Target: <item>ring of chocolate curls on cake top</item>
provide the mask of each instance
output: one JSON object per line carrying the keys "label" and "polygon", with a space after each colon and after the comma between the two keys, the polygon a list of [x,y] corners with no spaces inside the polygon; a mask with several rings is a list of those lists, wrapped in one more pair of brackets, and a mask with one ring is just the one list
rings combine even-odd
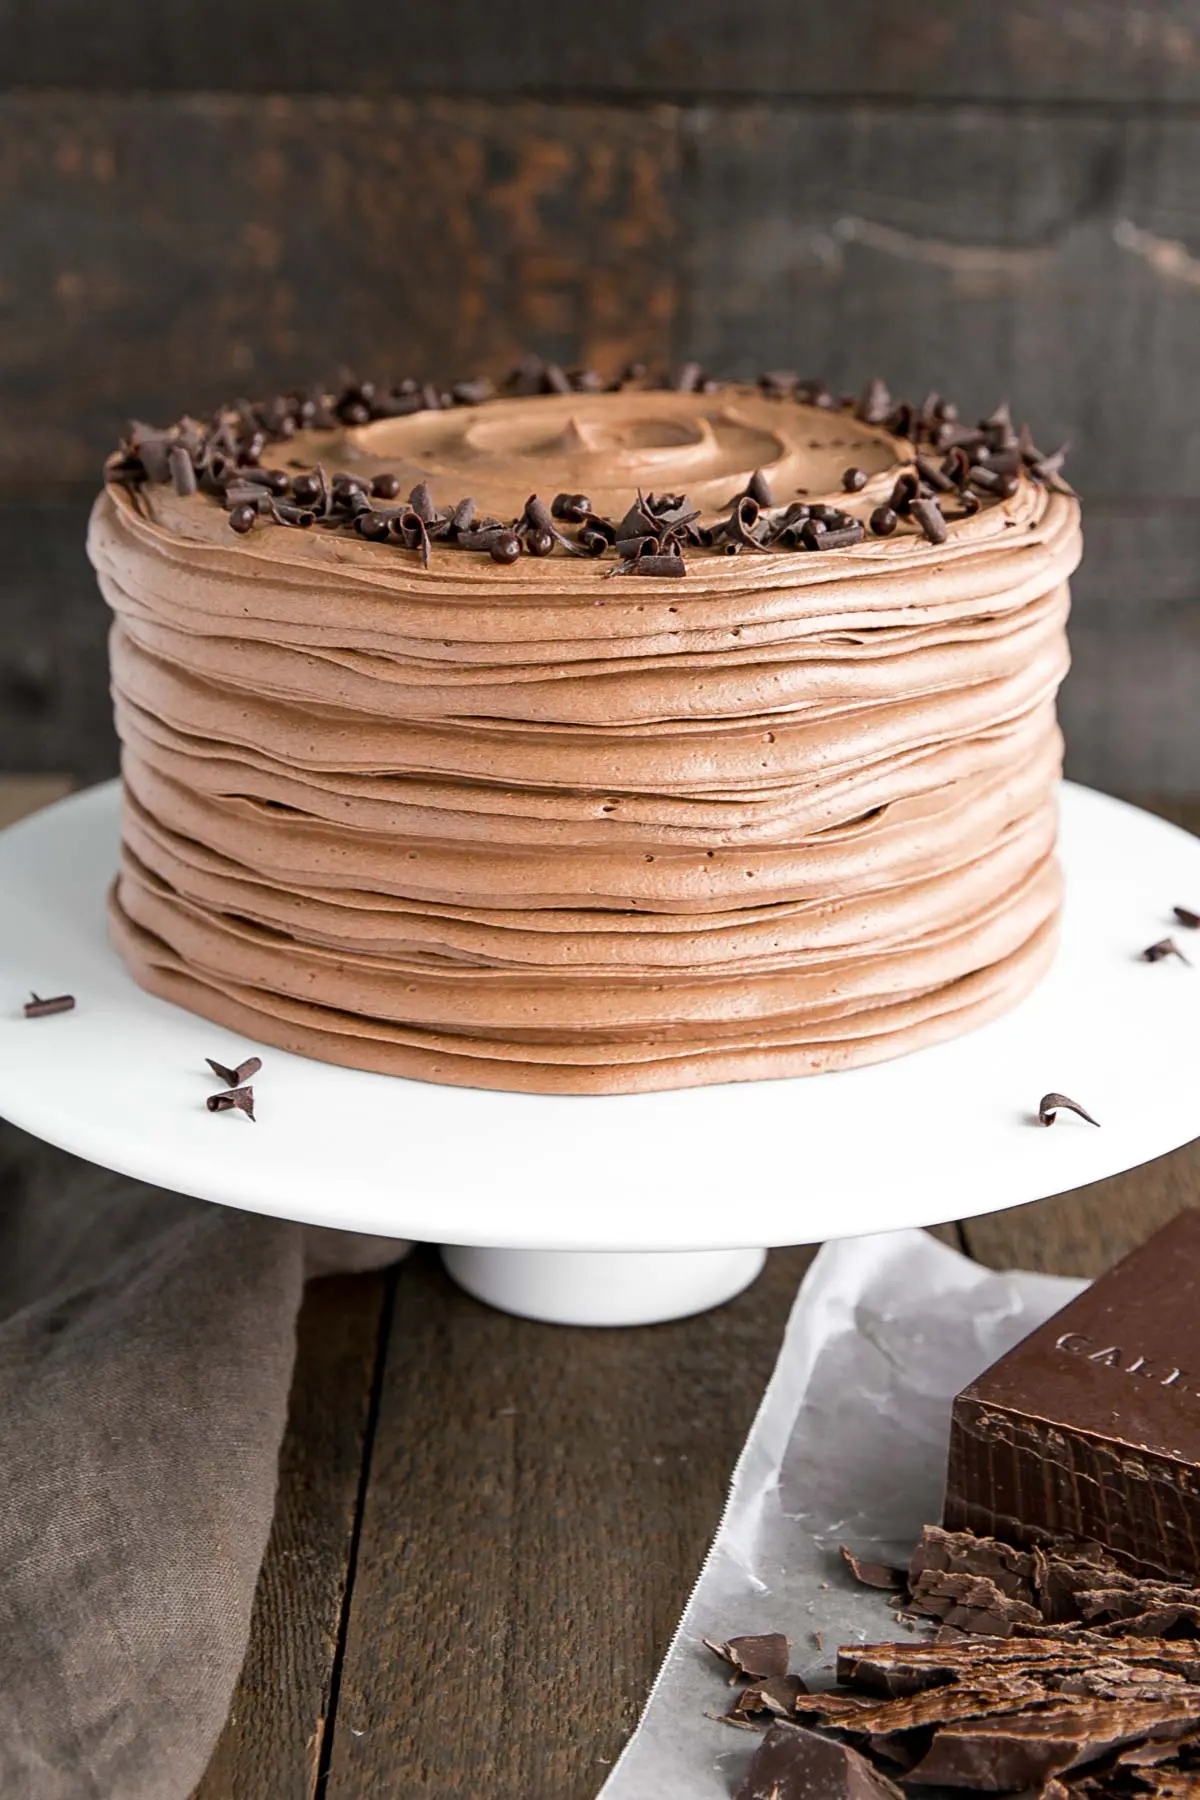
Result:
{"label": "ring of chocolate curls on cake top", "polygon": [[[320,525],[415,553],[427,568],[436,546],[489,555],[499,565],[558,553],[610,559],[603,574],[682,578],[694,552],[834,551],[902,530],[918,532],[934,545],[946,541],[948,523],[977,513],[984,501],[1011,498],[1022,472],[1058,492],[1073,493],[1061,474],[1065,450],[1043,454],[1024,425],[1016,430],[1005,404],[974,426],[961,424],[955,405],[932,393],[919,406],[895,400],[876,378],[857,396],[834,396],[823,382],[801,380],[793,371],[766,372],[756,383],[763,394],[847,414],[912,442],[918,454],[866,521],[835,506],[795,499],[783,505],[757,470],[718,523],[703,524],[685,494],[639,494],[619,521],[594,511],[586,493],[560,493],[549,502],[533,493],[518,519],[481,516],[471,495],[439,506],[424,481],[402,499],[400,478],[386,471],[369,478],[312,468],[279,467],[268,453],[301,430],[335,430],[418,413],[479,404],[500,396],[661,389],[683,393],[716,392],[724,385],[692,361],[659,378],[633,363],[611,382],[589,369],[567,371],[538,357],[526,357],[499,386],[481,378],[443,388],[406,379],[387,386],[345,378],[336,392],[317,387],[220,407],[206,425],[188,416],[163,431],[134,421],[107,473],[135,493],[141,482],[172,483],[179,495],[208,494],[225,506],[232,530],[243,535],[266,523],[301,530]],[[846,493],[857,493],[868,483],[865,471],[849,466],[842,477]]]}

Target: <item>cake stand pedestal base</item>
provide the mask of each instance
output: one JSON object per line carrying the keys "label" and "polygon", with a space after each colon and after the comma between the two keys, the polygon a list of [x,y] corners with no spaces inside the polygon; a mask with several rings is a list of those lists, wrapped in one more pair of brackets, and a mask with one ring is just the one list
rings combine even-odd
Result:
{"label": "cake stand pedestal base", "polygon": [[764,1249],[704,1250],[680,1252],[604,1252],[494,1249],[465,1246],[443,1246],[442,1259],[452,1278],[473,1296],[501,1310],[547,1323],[595,1326],[624,1326],[659,1323],[701,1313],[734,1298],[755,1280],[766,1263]]}

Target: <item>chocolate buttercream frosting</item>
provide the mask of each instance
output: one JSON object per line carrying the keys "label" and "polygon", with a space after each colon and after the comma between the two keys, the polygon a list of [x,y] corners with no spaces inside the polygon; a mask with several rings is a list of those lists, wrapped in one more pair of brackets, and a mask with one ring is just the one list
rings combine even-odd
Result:
{"label": "chocolate buttercream frosting", "polygon": [[[1075,497],[1022,471],[934,542],[914,523],[834,549],[688,550],[685,579],[609,580],[605,562],[562,553],[499,562],[451,550],[429,558],[348,532],[258,527],[239,535],[212,494],[129,482],[115,463],[93,513],[88,549],[114,616],[110,655],[126,795],[122,860],[110,907],[112,935],[140,984],[249,1038],[336,1063],[448,1083],[545,1092],[606,1093],[808,1073],[880,1060],[964,1031],[1009,1007],[1037,981],[1053,954],[1060,901],[1054,793],[1062,755],[1054,699],[1067,665],[1067,581],[1082,547]],[[439,508],[471,494],[480,513],[519,520],[531,494],[586,493],[592,510],[620,520],[641,489],[685,495],[703,524],[720,521],[756,475],[776,506],[824,501],[867,522],[917,458],[913,443],[849,413],[729,384],[712,392],[624,391],[529,395],[295,433],[280,452],[287,465],[426,484]]]}

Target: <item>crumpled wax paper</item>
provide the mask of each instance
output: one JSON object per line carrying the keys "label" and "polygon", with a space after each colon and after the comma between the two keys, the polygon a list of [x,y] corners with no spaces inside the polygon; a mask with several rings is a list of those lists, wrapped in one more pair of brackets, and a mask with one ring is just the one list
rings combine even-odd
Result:
{"label": "crumpled wax paper", "polygon": [[1080,1281],[1027,1273],[992,1273],[922,1232],[908,1231],[828,1244],[820,1251],[799,1290],[773,1376],[736,1469],[727,1511],[634,1735],[602,1790],[601,1800],[730,1800],[759,1739],[717,1721],[733,1700],[728,1671],[701,1643],[743,1633],[783,1631],[792,1639],[792,1669],[816,1688],[832,1684],[837,1646],[905,1637],[888,1594],[855,1584],[837,1553],[841,1543],[873,1560],[903,1567],[924,1524],[940,1519],[951,1401],[960,1389],[1082,1289]]}

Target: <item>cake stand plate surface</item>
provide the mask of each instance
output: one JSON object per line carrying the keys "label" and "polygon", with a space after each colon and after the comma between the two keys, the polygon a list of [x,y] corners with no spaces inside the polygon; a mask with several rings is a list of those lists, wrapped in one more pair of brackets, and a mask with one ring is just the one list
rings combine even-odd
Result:
{"label": "cake stand plate surface", "polygon": [[[1200,936],[1177,926],[1174,904],[1200,911],[1200,840],[1128,805],[1067,783],[1061,797],[1067,899],[1061,948],[1048,978],[1012,1013],[959,1039],[872,1067],[813,1077],[614,1097],[535,1096],[468,1090],[346,1070],[253,1044],[140,991],[106,940],[105,896],[116,862],[121,797],[115,782],[71,798],[0,834],[0,1113],[31,1133],[103,1166],[191,1196],[312,1224],[443,1244],[450,1272],[484,1300],[536,1317],[611,1325],[674,1317],[721,1302],[754,1279],[765,1245],[797,1244],[974,1216],[1071,1189],[1149,1160],[1200,1135],[1200,967],[1141,958],[1143,948],[1170,934],[1200,962]],[[215,1087],[205,1057],[233,1065],[253,1052],[264,1058],[255,1086],[259,1123],[204,1107]],[[1038,1098],[1049,1089],[1072,1095],[1102,1122],[1099,1131],[1065,1113],[1049,1131],[1035,1122]],[[76,995],[74,1012],[28,1021],[21,1010],[30,992]]]}

